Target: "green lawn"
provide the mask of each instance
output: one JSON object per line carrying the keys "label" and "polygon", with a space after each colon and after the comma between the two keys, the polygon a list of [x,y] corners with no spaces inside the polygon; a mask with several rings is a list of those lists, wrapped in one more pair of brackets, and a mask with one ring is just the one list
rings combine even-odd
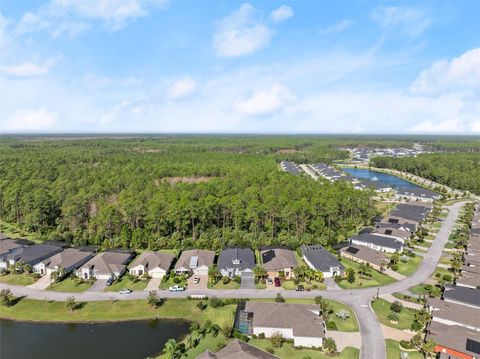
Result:
{"label": "green lawn", "polygon": [[[343,350],[339,355],[335,356],[328,356],[320,351],[311,349],[295,349],[292,344],[284,343],[281,348],[277,348],[274,350],[274,354],[282,359],[302,359],[308,357],[318,359],[336,358],[341,359],[359,359],[359,350],[355,348],[348,347]],[[262,349],[270,348],[272,347],[271,342],[267,339],[252,339],[248,342],[252,345]]]}
{"label": "green lawn", "polygon": [[[389,284],[395,282],[395,279],[391,277],[384,274],[378,272],[372,269],[371,272],[371,278],[367,279],[358,277],[360,276],[356,272],[356,279],[355,283],[350,283],[344,278],[338,285],[344,289],[348,289],[361,287],[365,287],[380,286]],[[343,265],[347,268],[349,267],[354,269],[357,272],[359,268],[359,264],[345,258],[342,258],[341,261]]]}
{"label": "green lawn", "polygon": [[[207,350],[214,352],[218,351],[219,347],[227,344],[230,339],[225,338],[223,334],[219,333],[216,337],[211,334],[206,335],[203,339],[200,340],[196,347],[189,350],[181,357],[183,358],[190,359],[194,359]],[[166,357],[166,353],[157,358],[160,359],[171,359]]]}
{"label": "green lawn", "polygon": [[[316,286],[316,289],[326,289],[326,285],[323,283],[316,281],[307,282],[303,281],[298,284],[301,285],[306,289],[311,288],[309,289],[313,289],[313,286]],[[287,280],[282,282],[282,286],[284,289],[291,290],[296,290],[297,286],[299,286],[295,284],[294,280]]]}
{"label": "green lawn", "polygon": [[[387,339],[386,341],[387,355],[387,359],[399,359],[400,357],[400,353],[401,351],[399,346],[399,342],[396,341],[391,339]],[[417,351],[408,351],[408,358],[411,359],[422,359],[424,358],[423,354]]]}
{"label": "green lawn", "polygon": [[402,330],[405,329],[410,329],[412,324],[414,320],[414,311],[405,308],[398,314],[399,318],[398,322],[391,322],[388,318],[389,313],[391,312],[390,307],[391,303],[385,300],[381,299],[375,299],[372,303],[372,307],[378,318],[381,323],[390,327]]}
{"label": "green lawn", "polygon": [[27,273],[15,274],[10,273],[5,275],[0,275],[0,282],[14,285],[18,285],[25,286],[33,284],[37,279],[31,274]]}
{"label": "green lawn", "polygon": [[88,289],[93,285],[89,282],[85,282],[75,281],[70,278],[66,278],[60,282],[56,283],[54,283],[47,288],[47,290],[61,292],[82,292]]}
{"label": "green lawn", "polygon": [[167,289],[172,286],[176,285],[185,287],[186,285],[187,287],[187,279],[183,279],[183,277],[179,277],[182,278],[180,282],[179,283],[175,283],[173,282],[173,278],[170,278],[165,281],[162,280],[159,286],[160,289]]}
{"label": "green lawn", "polygon": [[416,295],[407,296],[401,293],[392,293],[393,296],[398,299],[405,301],[412,302],[410,303],[423,304],[417,300],[418,296]]}
{"label": "green lawn", "polygon": [[255,284],[256,289],[266,289],[267,286],[266,283],[263,283],[259,281],[260,282],[256,283]]}
{"label": "green lawn", "polygon": [[148,279],[144,279],[135,281],[132,281],[128,276],[124,276],[119,280],[115,281],[111,286],[107,286],[104,291],[115,292],[116,292],[124,288],[130,289],[133,290],[144,290],[147,285],[149,280]]}
{"label": "green lawn", "polygon": [[148,305],[146,300],[106,301],[87,302],[81,303],[80,308],[72,312],[66,309],[64,302],[54,302],[34,300],[24,298],[12,307],[1,307],[0,313],[0,317],[9,319],[22,320],[45,321],[80,322],[101,321],[110,321],[150,319],[157,315],[161,318],[183,318],[201,323],[210,320],[221,327],[225,325],[232,326],[236,307],[235,305],[230,305],[215,309],[208,307],[202,311],[197,307],[198,301],[185,299],[167,299],[159,308],[155,309]]}
{"label": "green lawn", "polygon": [[215,289],[239,289],[240,287],[240,283],[238,283],[232,280],[227,284],[223,284],[222,280],[219,281],[219,282],[215,284],[212,288]]}
{"label": "green lawn", "polygon": [[403,275],[408,276],[409,276],[415,272],[422,261],[424,257],[417,255],[414,257],[407,257],[409,258],[408,262],[405,263],[401,261],[398,262],[398,268],[397,272]]}

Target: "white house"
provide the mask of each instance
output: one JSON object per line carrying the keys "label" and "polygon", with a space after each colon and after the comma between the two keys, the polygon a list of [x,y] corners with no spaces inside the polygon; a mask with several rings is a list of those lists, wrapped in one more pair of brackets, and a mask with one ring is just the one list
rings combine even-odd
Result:
{"label": "white house", "polygon": [[141,276],[147,273],[150,277],[155,278],[162,278],[167,275],[171,267],[174,258],[174,254],[159,251],[157,252],[145,251],[138,256],[131,264],[129,267],[129,274],[136,276]]}
{"label": "white house", "polygon": [[274,334],[279,333],[286,339],[292,339],[296,347],[322,347],[326,332],[325,323],[322,317],[319,313],[319,307],[315,305],[303,304],[257,302],[249,301],[239,306],[239,310],[237,324],[237,329],[247,335],[259,335],[263,333],[267,338],[271,338]]}
{"label": "white house", "polygon": [[386,252],[390,253],[399,252],[403,252],[404,244],[400,241],[394,238],[376,234],[365,233],[363,234],[355,235],[350,238],[350,243],[354,245],[360,245],[368,247],[378,251]]}
{"label": "white house", "polygon": [[322,272],[323,276],[326,278],[342,275],[344,271],[344,266],[340,263],[336,257],[320,245],[312,245],[308,246],[304,245],[301,248],[302,257],[306,263],[309,267],[318,271]]}
{"label": "white house", "polygon": [[51,274],[59,269],[60,267],[64,269],[66,275],[67,274],[72,272],[76,269],[81,266],[93,257],[94,253],[87,251],[83,251],[79,249],[73,248],[68,248],[38,263],[33,266],[33,272],[43,275],[51,276]]}
{"label": "white house", "polygon": [[76,271],[76,275],[84,279],[88,279],[93,278],[102,280],[115,279],[120,277],[126,271],[126,265],[132,256],[132,253],[109,251],[98,254],[83,265]]}

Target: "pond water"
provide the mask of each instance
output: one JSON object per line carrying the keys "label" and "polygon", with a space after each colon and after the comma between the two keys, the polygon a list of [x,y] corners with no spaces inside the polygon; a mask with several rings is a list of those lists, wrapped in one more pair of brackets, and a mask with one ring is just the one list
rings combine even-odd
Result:
{"label": "pond water", "polygon": [[45,323],[27,323],[0,319],[0,359],[34,358],[39,359],[88,358],[92,359],[101,358],[126,358],[130,359],[143,358],[160,354],[166,341],[172,337],[178,341],[188,333],[190,324],[188,321],[176,320],[141,321],[108,323],[63,324]]}
{"label": "pond water", "polygon": [[354,177],[360,179],[365,179],[377,181],[386,184],[395,189],[400,187],[413,188],[422,188],[418,186],[399,177],[392,175],[380,172],[370,170],[366,169],[352,168],[343,168],[343,172],[344,171],[350,174]]}

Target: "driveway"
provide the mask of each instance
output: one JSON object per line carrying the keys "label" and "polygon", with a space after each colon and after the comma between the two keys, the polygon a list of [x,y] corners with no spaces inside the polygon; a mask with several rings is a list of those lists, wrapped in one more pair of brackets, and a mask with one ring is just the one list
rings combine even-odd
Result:
{"label": "driveway", "polygon": [[328,277],[330,278],[324,278],[325,283],[327,287],[327,290],[342,290],[342,288],[337,285],[337,284],[332,277]]}
{"label": "driveway", "polygon": [[159,286],[161,282],[162,279],[160,278],[152,278],[148,283],[145,289],[144,290],[146,291],[159,290]]}
{"label": "driveway", "polygon": [[41,277],[36,281],[36,282],[26,287],[34,289],[43,290],[50,286],[51,282],[51,280],[49,276],[45,275]]}
{"label": "driveway", "polygon": [[[197,275],[192,275],[192,276],[188,278],[188,290],[203,290],[207,289],[208,281],[208,277],[207,275],[203,275],[195,276]],[[193,283],[193,279],[196,277],[200,278],[200,281],[196,284]]]}
{"label": "driveway", "polygon": [[340,352],[346,347],[350,347],[361,348],[361,336],[359,332],[351,332],[331,331],[327,331],[326,336],[334,339],[336,343],[338,352]]}
{"label": "driveway", "polygon": [[252,273],[242,273],[241,278],[240,289],[254,289],[256,288],[255,283],[254,274]]}
{"label": "driveway", "polygon": [[86,292],[103,292],[106,287],[106,284],[107,280],[101,279],[97,280],[94,283]]}

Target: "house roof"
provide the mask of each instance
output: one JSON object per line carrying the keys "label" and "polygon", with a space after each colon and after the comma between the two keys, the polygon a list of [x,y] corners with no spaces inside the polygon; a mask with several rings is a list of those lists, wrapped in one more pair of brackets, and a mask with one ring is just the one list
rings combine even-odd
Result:
{"label": "house roof", "polygon": [[72,266],[83,261],[87,258],[92,256],[94,254],[91,252],[82,251],[75,248],[67,248],[51,257],[48,258],[42,261],[47,268],[53,269],[56,267],[60,266],[64,268],[67,268]]}
{"label": "house roof", "polygon": [[388,248],[394,249],[398,251],[402,250],[403,246],[403,243],[394,238],[388,237],[382,235],[365,233],[366,234],[355,235],[350,238],[351,242],[356,241],[360,243],[367,243]]}
{"label": "house roof", "polygon": [[356,257],[360,259],[376,265],[380,266],[384,263],[389,261],[389,259],[383,252],[377,251],[367,247],[363,246],[351,246],[340,249],[340,252]]}
{"label": "house roof", "polygon": [[129,268],[133,268],[140,265],[144,266],[147,270],[151,270],[155,268],[160,268],[166,271],[170,268],[174,259],[174,255],[170,253],[158,251],[156,252],[149,251],[145,251],[140,254],[129,266]]}
{"label": "house roof", "polygon": [[213,251],[204,250],[196,249],[186,250],[182,252],[175,266],[175,270],[183,268],[190,268],[190,262],[192,257],[197,257],[197,267],[202,266],[209,266],[213,265],[215,257],[215,252]]}
{"label": "house roof", "polygon": [[234,339],[223,348],[216,353],[212,353],[212,352],[208,350],[196,358],[198,359],[278,359],[278,357],[251,345],[237,339]]}
{"label": "house roof", "polygon": [[22,247],[22,246],[12,239],[1,239],[0,242],[0,255],[7,253],[20,247]]}
{"label": "house roof", "polygon": [[250,248],[246,247],[228,247],[223,249],[220,253],[218,261],[217,266],[220,269],[235,268],[244,269],[248,268],[252,269],[255,265],[255,257],[254,253]]}
{"label": "house roof", "polygon": [[62,248],[53,245],[45,244],[36,244],[31,246],[22,248],[22,250],[17,253],[13,253],[10,258],[10,255],[8,258],[28,264],[35,262],[40,259],[50,256],[54,255],[62,250]]}
{"label": "house roof", "polygon": [[[470,305],[475,306],[480,308],[480,289],[467,288],[467,287],[449,285],[447,284],[444,291],[443,296],[444,300],[450,300],[463,303]],[[480,312],[479,315],[480,318]]]}
{"label": "house roof", "polygon": [[293,251],[289,249],[278,247],[272,247],[261,250],[261,254],[263,267],[267,270],[276,270],[286,268],[293,268],[298,266],[298,264]]}
{"label": "house roof", "polygon": [[108,251],[98,254],[81,267],[95,270],[97,273],[108,274],[116,273],[120,272],[125,268],[126,264],[132,255],[128,253],[123,253]]}
{"label": "house roof", "polygon": [[397,194],[400,195],[407,196],[411,196],[436,199],[435,198],[440,198],[440,195],[430,190],[418,187],[410,188],[403,187],[399,187],[397,190]]}
{"label": "house roof", "polygon": [[303,304],[279,303],[259,302],[249,301],[245,303],[245,312],[253,313],[253,321],[252,325],[255,327],[278,328],[292,328],[294,336],[311,337],[321,338],[325,337],[324,324],[323,318],[319,314],[319,309],[317,305]]}
{"label": "house roof", "polygon": [[324,272],[330,271],[331,267],[339,267],[342,271],[345,267],[340,263],[336,257],[320,245],[311,245],[307,246],[305,245],[301,247],[302,255],[314,266],[316,270]]}
{"label": "house roof", "polygon": [[408,239],[410,237],[410,233],[409,231],[401,230],[396,228],[385,226],[387,227],[378,228],[372,231],[372,234],[378,234],[382,235],[391,236],[403,239],[404,240]]}
{"label": "house roof", "polygon": [[428,298],[428,305],[433,309],[432,313],[433,319],[437,318],[454,322],[470,326],[476,328],[480,328],[480,316],[478,315],[479,311],[478,308],[471,307],[461,304],[453,303],[442,300],[435,298]]}
{"label": "house roof", "polygon": [[418,205],[414,205],[410,203],[405,204],[399,204],[391,211],[390,216],[398,217],[419,222],[423,221],[431,209],[428,207]]}
{"label": "house roof", "polygon": [[366,187],[371,188],[376,190],[385,189],[390,189],[391,187],[383,182],[370,180],[362,180],[359,185],[363,187]]}
{"label": "house roof", "polygon": [[448,325],[438,322],[432,321],[427,329],[426,339],[431,340],[438,345],[449,348],[456,351],[476,357],[480,354],[480,332],[455,325]]}
{"label": "house roof", "polygon": [[387,223],[382,222],[378,222],[377,224],[376,222],[376,228],[389,228],[402,230],[406,230],[410,232],[411,232],[411,226],[407,226],[407,224],[396,223],[392,223],[386,222]]}

